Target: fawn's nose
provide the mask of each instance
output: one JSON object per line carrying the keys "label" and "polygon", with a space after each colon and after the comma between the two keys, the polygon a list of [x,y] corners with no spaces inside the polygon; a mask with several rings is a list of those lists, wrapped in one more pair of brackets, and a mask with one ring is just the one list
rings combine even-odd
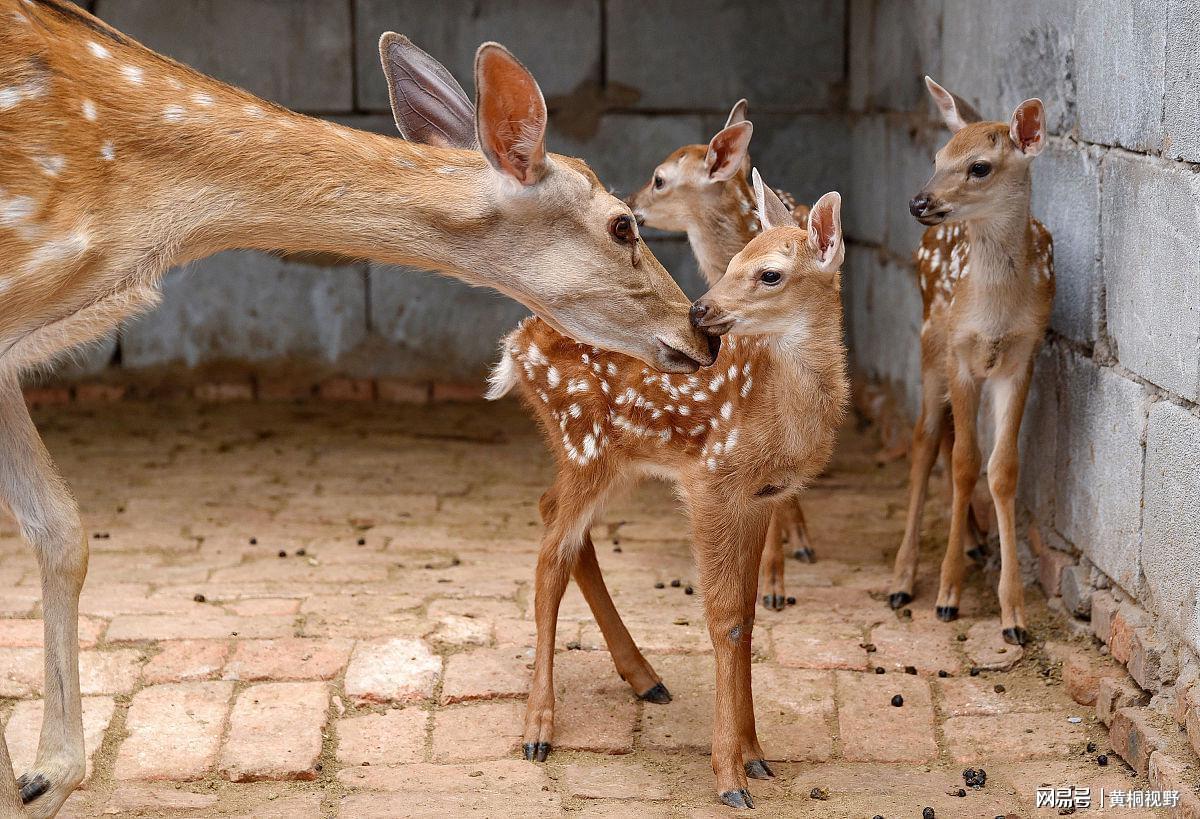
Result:
{"label": "fawn's nose", "polygon": [[915,217],[919,218],[924,215],[930,206],[931,202],[931,198],[929,194],[922,192],[917,195],[910,200],[909,207],[910,213]]}
{"label": "fawn's nose", "polygon": [[697,328],[702,328],[704,319],[709,315],[710,307],[701,300],[697,300],[690,308],[689,316],[691,324]]}

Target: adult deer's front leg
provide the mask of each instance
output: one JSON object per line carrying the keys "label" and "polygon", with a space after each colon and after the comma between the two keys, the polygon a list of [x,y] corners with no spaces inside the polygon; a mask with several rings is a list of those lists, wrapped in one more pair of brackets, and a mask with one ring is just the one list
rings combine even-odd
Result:
{"label": "adult deer's front leg", "polygon": [[950,390],[954,431],[954,443],[952,457],[953,489],[949,538],[941,569],[936,615],[941,621],[951,621],[957,618],[965,567],[964,541],[968,534],[968,511],[980,468],[980,455],[976,431],[980,386],[979,382],[967,376],[957,375],[951,378]]}
{"label": "adult deer's front leg", "polygon": [[997,433],[994,448],[989,460],[988,483],[995,504],[1001,547],[1001,572],[998,589],[1001,607],[1002,633],[1006,642],[1023,646],[1028,638],[1024,623],[1023,585],[1021,579],[1017,549],[1014,500],[1019,474],[1018,438],[1030,380],[1029,368],[1005,380],[998,380],[993,394]]}
{"label": "adult deer's front leg", "polygon": [[52,817],[83,778],[85,761],[78,668],[78,597],[87,571],[87,548],[74,499],[57,473],[29,415],[15,374],[4,374],[0,376],[0,496],[12,512],[24,537],[35,550],[41,572],[44,630],[44,715],[36,763],[18,779],[19,795],[31,817]]}
{"label": "adult deer's front leg", "polygon": [[718,794],[722,802],[734,808],[754,807],[747,785],[746,754],[761,761],[762,753],[754,733],[749,663],[759,557],[769,520],[767,508],[739,509],[710,497],[706,503],[703,499],[693,499],[691,511],[696,540],[695,547],[707,622],[715,654],[716,676],[712,760]]}

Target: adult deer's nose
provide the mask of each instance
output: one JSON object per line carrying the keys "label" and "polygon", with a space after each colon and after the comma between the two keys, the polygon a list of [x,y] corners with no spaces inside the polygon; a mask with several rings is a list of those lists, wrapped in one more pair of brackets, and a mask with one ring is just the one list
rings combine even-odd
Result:
{"label": "adult deer's nose", "polygon": [[919,218],[925,214],[931,203],[931,198],[929,194],[922,192],[911,199],[909,205],[910,213],[915,217]]}

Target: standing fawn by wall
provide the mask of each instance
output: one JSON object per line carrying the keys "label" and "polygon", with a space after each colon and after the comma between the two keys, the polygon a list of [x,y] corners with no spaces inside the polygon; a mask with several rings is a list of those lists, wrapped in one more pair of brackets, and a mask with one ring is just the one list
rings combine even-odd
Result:
{"label": "standing fawn by wall", "polygon": [[639,239],[628,206],[608,193],[584,162],[546,153],[546,105],[534,78],[501,46],[486,43],[476,54],[477,104],[474,108],[439,65],[396,34],[385,35],[379,45],[400,131],[421,135],[430,145],[391,139],[297,115],[158,55],[64,0],[0,0],[0,507],[8,507],[38,557],[42,578],[45,654],[45,715],[35,764],[17,782],[0,739],[0,816],[53,816],[84,774],[84,747],[78,671],[78,599],[89,557],[76,505],[29,418],[18,381],[21,372],[113,329],[122,320],[155,304],[167,267],[229,248],[324,252],[433,269],[498,290],[522,302],[567,333],[635,356],[659,371],[691,372],[712,362],[716,351],[689,320],[687,299]]}
{"label": "standing fawn by wall", "polygon": [[712,369],[680,379],[651,372],[634,359],[575,342],[538,319],[528,320],[502,341],[502,358],[493,375],[489,398],[499,398],[516,385],[538,420],[555,455],[558,475],[539,505],[546,526],[536,570],[535,612],[537,631],[535,666],[524,725],[525,758],[543,761],[551,748],[554,712],[553,662],[558,604],[573,573],[602,631],[618,672],[641,698],[664,703],[671,697],[624,627],[605,588],[589,533],[595,514],[614,487],[645,474],[662,475],[677,481],[693,526],[693,547],[708,627],[716,658],[716,694],[712,759],[718,795],[730,807],[753,807],[746,777],[772,778],[755,730],[751,688],[751,640],[756,605],[757,571],[770,518],[774,510],[816,476],[827,464],[849,395],[842,335],[839,268],[844,254],[838,193],[825,194],[812,210],[806,230],[796,225],[789,210],[755,177],[759,216],[765,230],[732,258],[727,274],[693,305],[693,322],[710,333],[731,333]]}
{"label": "standing fawn by wall", "polygon": [[928,228],[916,256],[925,311],[921,337],[922,403],[913,438],[910,472],[910,497],[904,537],[896,557],[890,603],[894,609],[911,602],[917,564],[920,525],[929,474],[944,438],[952,440],[952,508],[949,541],[941,570],[936,606],[937,617],[945,622],[957,618],[963,577],[969,506],[981,465],[976,427],[981,391],[985,383],[992,391],[996,438],[986,471],[997,517],[1001,548],[1001,574],[998,587],[1004,640],[1018,645],[1026,642],[1023,595],[1017,551],[1014,499],[1018,478],[1018,437],[1035,357],[1045,334],[1055,290],[1051,234],[1030,216],[1031,162],[1045,147],[1045,114],[1041,100],[1029,99],[1017,106],[1009,122],[983,122],[965,103],[926,77],[928,89],[953,137],[936,154],[934,174],[910,204],[911,213]]}
{"label": "standing fawn by wall", "polygon": [[[710,288],[723,277],[731,259],[762,230],[757,214],[754,193],[746,174],[750,163],[748,149],[754,126],[747,118],[747,102],[743,99],[734,104],[724,128],[705,145],[683,145],[656,167],[649,182],[627,200],[641,224],[664,230],[684,232]],[[811,563],[815,558],[798,495],[778,507],[771,521],[760,570],[760,592],[764,607],[780,611],[785,605],[783,539],[789,541],[796,559]],[[806,225],[809,209],[784,191],[774,189],[798,225]]]}

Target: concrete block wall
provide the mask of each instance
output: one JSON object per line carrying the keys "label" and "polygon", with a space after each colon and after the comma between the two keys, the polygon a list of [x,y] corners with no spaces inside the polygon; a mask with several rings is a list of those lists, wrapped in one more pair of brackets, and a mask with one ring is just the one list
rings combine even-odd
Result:
{"label": "concrete block wall", "polygon": [[848,110],[851,162],[846,226],[852,242],[844,275],[848,331],[853,361],[862,376],[889,384],[910,418],[917,412],[920,303],[911,259],[921,228],[907,214],[906,203],[930,174],[933,153],[948,137],[923,92],[923,72],[978,106],[983,115],[1005,120],[1020,100],[1037,95],[1046,102],[1052,134],[1048,150],[1035,161],[1033,212],[1054,234],[1058,290],[1046,346],[1039,356],[1022,434],[1021,515],[1041,533],[1044,566],[1077,559],[1081,567],[1069,573],[1068,610],[1088,611],[1086,598],[1097,585],[1149,615],[1149,628],[1193,670],[1200,645],[1200,382],[1200,4],[1193,0],[1013,0],[932,0],[916,3],[850,0],[848,27]]}
{"label": "concrete block wall", "polygon": [[[844,177],[849,154],[843,138],[845,0],[820,0],[800,16],[786,0],[737,3],[710,0],[193,0],[82,0],[79,4],[157,50],[291,108],[355,127],[395,134],[376,44],[385,29],[403,32],[444,63],[469,91],[475,49],[483,40],[496,39],[511,48],[538,77],[551,109],[550,150],[584,157],[615,192],[625,196],[648,180],[654,166],[679,145],[705,141],[719,129],[731,104],[746,95],[756,116],[755,159],[771,182],[811,201]],[[221,254],[169,274],[161,309],[127,323],[117,335],[64,363],[58,375],[70,379],[154,368],[179,374],[183,369],[249,365],[256,371],[301,365],[330,376],[391,377],[480,385],[499,338],[525,313],[520,306],[496,294],[421,272],[364,264],[283,260],[255,252]],[[693,296],[704,290],[694,262],[682,238],[655,237],[655,253]]]}

